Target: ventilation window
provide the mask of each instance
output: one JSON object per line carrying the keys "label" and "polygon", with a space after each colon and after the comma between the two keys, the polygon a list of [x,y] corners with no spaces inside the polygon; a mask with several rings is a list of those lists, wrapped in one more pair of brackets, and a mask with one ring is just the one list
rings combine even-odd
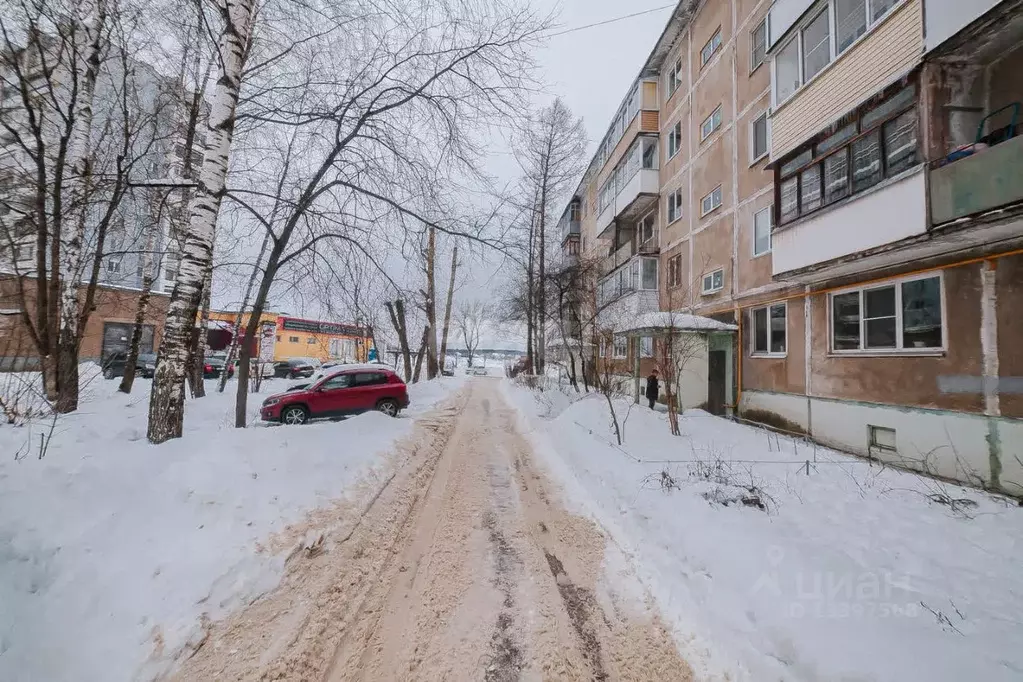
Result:
{"label": "ventilation window", "polygon": [[885,454],[897,452],[896,441],[896,433],[895,429],[871,425],[868,425],[869,437],[869,450],[870,454]]}

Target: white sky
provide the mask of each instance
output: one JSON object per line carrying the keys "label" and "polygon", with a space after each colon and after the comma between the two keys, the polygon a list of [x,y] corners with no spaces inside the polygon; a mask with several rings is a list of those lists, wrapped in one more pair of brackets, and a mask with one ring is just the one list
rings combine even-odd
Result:
{"label": "white sky", "polygon": [[[633,80],[653,48],[675,3],[669,7],[606,25],[589,28],[553,37],[538,56],[547,92],[537,98],[539,107],[559,96],[576,116],[582,117],[589,140],[588,154],[592,155]],[[567,30],[668,5],[667,0],[533,0],[533,6],[544,12],[558,11],[559,30]],[[495,261],[473,263],[469,283],[458,292],[457,298],[496,295],[509,273],[497,270],[499,263]],[[482,339],[481,347],[525,347],[522,341],[512,330],[495,330]],[[512,179],[516,170],[508,149],[498,149],[493,172]]]}

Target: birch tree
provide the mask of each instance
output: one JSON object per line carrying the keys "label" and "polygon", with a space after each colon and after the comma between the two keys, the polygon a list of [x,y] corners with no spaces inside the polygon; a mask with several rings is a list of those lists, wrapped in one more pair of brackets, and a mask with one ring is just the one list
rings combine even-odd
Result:
{"label": "birch tree", "polygon": [[[160,130],[150,125],[165,103],[166,89],[158,74],[132,57],[139,12],[131,4],[98,0],[76,4],[60,0],[37,0],[33,2],[0,2],[0,96],[4,113],[0,120],[6,151],[0,165],[5,188],[0,191],[0,250],[9,255],[22,308],[21,321],[39,357],[47,396],[62,413],[78,408],[78,349],[94,307],[103,264],[109,262],[107,232],[128,222],[134,200],[129,190],[132,174],[148,167]],[[35,252],[30,265],[17,256],[22,248]]]}
{"label": "birch tree", "polygon": [[473,301],[464,301],[459,305],[455,317],[455,324],[460,334],[468,356],[468,365],[472,366],[472,361],[481,341],[483,329],[492,318],[492,307],[483,301],[475,300]]}
{"label": "birch tree", "polygon": [[205,279],[212,264],[212,249],[215,226],[226,187],[227,173],[246,52],[253,23],[255,0],[217,0],[221,23],[217,52],[219,71],[206,132],[207,142],[199,179],[191,205],[189,226],[184,236],[178,271],[168,308],[162,343],[151,392],[147,436],[150,442],[159,443],[181,436],[183,427],[184,385],[188,362],[188,352]]}

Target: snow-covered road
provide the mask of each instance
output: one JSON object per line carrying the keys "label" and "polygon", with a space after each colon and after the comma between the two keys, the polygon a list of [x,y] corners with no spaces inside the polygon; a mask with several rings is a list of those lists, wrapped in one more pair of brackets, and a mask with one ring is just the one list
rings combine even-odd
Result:
{"label": "snow-covered road", "polygon": [[423,419],[402,446],[403,463],[365,512],[328,524],[325,536],[306,530],[310,549],[291,558],[280,588],[214,627],[206,641],[178,672],[177,679],[474,680],[687,680],[691,675],[668,632],[653,612],[637,579],[607,550],[605,537],[590,520],[567,513],[554,494],[517,425],[517,416],[497,389],[497,379],[476,379],[435,413]]}

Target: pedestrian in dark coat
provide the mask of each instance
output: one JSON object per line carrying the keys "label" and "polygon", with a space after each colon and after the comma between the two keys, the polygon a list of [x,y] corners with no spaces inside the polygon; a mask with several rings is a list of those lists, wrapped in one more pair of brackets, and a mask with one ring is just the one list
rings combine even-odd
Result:
{"label": "pedestrian in dark coat", "polygon": [[655,404],[659,395],[659,389],[658,370],[654,368],[651,373],[647,378],[646,382],[646,396],[649,402],[650,409],[654,409]]}

